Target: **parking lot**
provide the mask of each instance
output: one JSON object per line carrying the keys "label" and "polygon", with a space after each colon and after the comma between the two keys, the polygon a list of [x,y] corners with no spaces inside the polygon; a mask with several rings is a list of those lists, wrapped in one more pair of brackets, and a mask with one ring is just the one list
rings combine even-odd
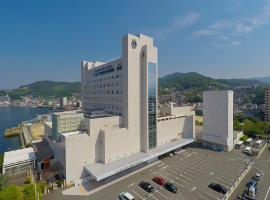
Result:
{"label": "parking lot", "polygon": [[[268,144],[265,149],[259,158],[253,158],[254,165],[253,165],[251,169],[241,182],[232,195],[231,199],[235,199],[238,196],[242,196],[243,192],[248,189],[247,184],[257,172],[262,174],[262,178],[258,183],[256,198],[258,200],[270,200],[270,151],[268,150],[269,146]],[[235,154],[239,154],[239,157],[242,153],[237,150],[233,150]]]}
{"label": "parking lot", "polygon": [[[103,189],[89,196],[84,196],[76,197],[76,199],[91,199],[95,200],[106,199],[117,199],[117,196],[122,192],[128,192],[133,195],[136,199],[143,200],[165,200],[184,199],[182,200],[198,199],[203,200],[222,199],[223,195],[207,187],[211,183],[219,183],[229,189],[232,185],[246,167],[250,159],[246,158],[240,158],[232,153],[220,152],[215,152],[210,150],[193,147],[189,147],[182,152],[178,154],[164,158],[155,165],[147,169],[130,176],[125,179]],[[153,182],[152,178],[156,176],[162,176],[166,181],[174,183],[178,187],[178,191],[175,195]],[[149,194],[139,187],[138,184],[142,181],[146,181],[152,184],[155,188],[154,193]],[[59,193],[52,193],[45,196],[45,199],[74,199],[74,196],[64,196]]]}

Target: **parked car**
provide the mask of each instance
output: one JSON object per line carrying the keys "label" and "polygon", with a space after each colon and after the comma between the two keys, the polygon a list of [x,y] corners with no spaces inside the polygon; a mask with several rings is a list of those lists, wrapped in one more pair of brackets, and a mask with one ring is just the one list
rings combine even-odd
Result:
{"label": "parked car", "polygon": [[252,154],[252,150],[250,146],[248,146],[244,149],[244,153],[250,154],[251,155]]}
{"label": "parked car", "polygon": [[139,187],[140,187],[147,192],[150,193],[154,192],[154,188],[150,183],[143,181],[141,183],[140,181]]}
{"label": "parked car", "polygon": [[166,184],[165,182],[164,188],[173,193],[177,193],[178,190],[175,184],[168,182]]}
{"label": "parked car", "polygon": [[208,185],[208,187],[214,190],[219,193],[224,194],[226,194],[228,190],[228,189],[220,184],[214,183],[212,183]]}
{"label": "parked car", "polygon": [[241,149],[244,145],[244,142],[242,141],[238,141],[235,145],[236,150],[237,149]]}
{"label": "parked car", "polygon": [[252,138],[248,138],[245,142],[245,145],[250,146],[253,144],[253,139]]}
{"label": "parked car", "polygon": [[161,186],[163,186],[166,182],[164,178],[158,176],[156,177],[155,177],[151,180]]}
{"label": "parked car", "polygon": [[135,200],[135,196],[134,198],[130,193],[126,192],[122,192],[118,197],[118,200]]}
{"label": "parked car", "polygon": [[262,177],[262,174],[260,173],[256,173],[253,178],[254,179],[257,181],[260,181]]}
{"label": "parked car", "polygon": [[258,183],[255,179],[251,179],[249,183],[248,181],[248,187],[252,187],[257,188]]}

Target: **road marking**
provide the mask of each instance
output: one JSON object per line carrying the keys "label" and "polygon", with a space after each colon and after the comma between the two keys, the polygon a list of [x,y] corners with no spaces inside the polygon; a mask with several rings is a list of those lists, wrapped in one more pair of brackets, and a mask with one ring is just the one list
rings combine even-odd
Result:
{"label": "road marking", "polygon": [[137,196],[143,200],[145,200],[145,198],[144,198],[136,192],[134,190],[130,190],[137,195]]}
{"label": "road marking", "polygon": [[170,199],[164,195],[158,191],[158,195],[159,194],[165,198],[168,199]]}
{"label": "road marking", "polygon": [[212,172],[208,175],[212,176],[214,173],[215,172]]}
{"label": "road marking", "polygon": [[206,191],[203,192],[205,193],[213,197],[214,197],[214,198],[219,200],[221,198],[215,197],[217,196],[210,194],[212,193],[209,193]]}
{"label": "road marking", "polygon": [[131,184],[127,186],[130,187],[134,185],[136,183],[131,183]]}
{"label": "road marking", "polygon": [[196,188],[196,186],[192,188],[191,191],[192,193]]}
{"label": "road marking", "polygon": [[205,197],[200,194],[198,195],[204,199],[208,200],[209,199]]}
{"label": "road marking", "polygon": [[153,196],[156,192],[151,194],[147,197],[151,197],[155,199],[155,200],[159,200]]}
{"label": "road marking", "polygon": [[264,200],[268,200],[267,199],[270,189],[270,185],[269,187]]}
{"label": "road marking", "polygon": [[163,169],[160,170],[164,170],[170,166],[168,165],[167,165],[161,168]]}

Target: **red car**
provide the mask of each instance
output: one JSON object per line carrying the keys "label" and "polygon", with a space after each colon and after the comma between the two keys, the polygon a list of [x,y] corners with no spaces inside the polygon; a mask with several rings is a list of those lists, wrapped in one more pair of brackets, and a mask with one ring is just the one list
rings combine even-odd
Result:
{"label": "red car", "polygon": [[161,186],[165,185],[166,182],[164,178],[160,177],[155,177],[151,180]]}

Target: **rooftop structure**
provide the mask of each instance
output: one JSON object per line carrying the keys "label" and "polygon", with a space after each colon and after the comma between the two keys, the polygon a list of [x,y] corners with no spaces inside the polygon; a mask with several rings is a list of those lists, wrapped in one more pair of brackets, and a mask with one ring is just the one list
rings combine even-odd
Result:
{"label": "rooftop structure", "polygon": [[3,174],[16,174],[24,172],[28,172],[31,168],[34,169],[35,165],[36,156],[34,151],[33,148],[30,147],[30,148],[21,149],[12,151],[9,151],[4,153],[3,170]]}

